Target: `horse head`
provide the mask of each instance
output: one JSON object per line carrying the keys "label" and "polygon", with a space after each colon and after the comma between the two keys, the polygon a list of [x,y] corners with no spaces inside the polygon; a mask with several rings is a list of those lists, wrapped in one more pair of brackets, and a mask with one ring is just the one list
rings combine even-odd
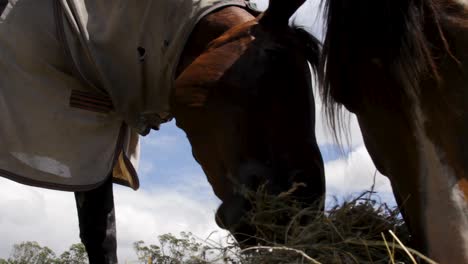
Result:
{"label": "horse head", "polygon": [[321,87],[324,102],[332,124],[336,124],[335,118],[343,106],[356,114],[366,146],[378,170],[390,179],[398,203],[401,207],[404,218],[410,229],[415,247],[441,263],[468,263],[468,178],[467,147],[468,119],[467,108],[468,58],[466,50],[468,42],[468,9],[456,1],[447,0],[371,1],[324,0],[327,28],[321,65]]}
{"label": "horse head", "polygon": [[315,111],[311,85],[312,77],[306,56],[316,68],[318,61],[318,41],[302,31],[289,28],[286,20],[281,24],[271,22],[274,17],[282,13],[275,8],[285,8],[289,17],[302,1],[274,1],[267,12],[257,18],[232,28],[210,44],[207,49],[180,74],[176,81],[176,88],[172,97],[172,109],[178,126],[185,131],[191,143],[194,157],[201,165],[216,194],[223,202],[217,213],[219,225],[239,234],[235,237],[239,240],[249,239],[241,234],[255,234],[253,224],[242,218],[254,206],[248,198],[249,194],[255,193],[260,187],[270,195],[277,196],[285,192],[299,202],[309,205],[318,202],[324,193],[324,172],[323,163],[315,137]]}

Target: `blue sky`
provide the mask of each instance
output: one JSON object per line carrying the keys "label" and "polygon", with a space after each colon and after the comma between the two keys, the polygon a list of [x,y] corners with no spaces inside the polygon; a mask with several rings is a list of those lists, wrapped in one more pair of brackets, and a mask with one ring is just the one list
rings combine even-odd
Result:
{"label": "blue sky", "polygon": [[[195,175],[204,174],[199,165],[194,160],[191,153],[191,147],[184,132],[176,126],[174,121],[162,126],[161,130],[154,133],[147,137],[141,139],[141,154],[142,158],[139,171],[142,189],[149,188],[154,185],[159,185],[177,187],[182,182],[188,181]],[[343,153],[337,144],[321,144],[320,148],[324,162],[329,162],[343,158]],[[349,153],[352,149],[347,151]]]}
{"label": "blue sky", "polygon": [[[193,159],[190,146],[183,131],[179,129],[172,122],[162,126],[161,130],[142,139],[140,172],[141,189],[136,192],[124,187],[115,186],[115,194],[120,262],[136,259],[132,249],[132,243],[138,240],[143,240],[154,244],[157,235],[169,232],[191,231],[202,239],[217,229],[217,238],[221,239],[226,233],[218,229],[214,221],[214,213],[220,202],[214,195],[200,167]],[[8,257],[12,244],[27,240],[34,240],[60,253],[70,245],[79,241],[77,220],[73,194],[28,187],[0,178],[0,258]],[[355,118],[351,116],[349,127],[351,142],[346,156],[342,156],[324,123],[320,100],[317,100],[317,125],[316,132],[322,154],[326,163],[327,189],[329,197],[335,196],[342,199],[371,187],[376,170],[364,146]],[[317,1],[308,1],[298,13],[296,23],[305,25],[310,31],[319,36],[321,32],[320,19],[309,15],[317,12]],[[377,190],[385,201],[394,204],[388,180],[378,174],[376,181]],[[258,0],[264,4],[265,0]]]}

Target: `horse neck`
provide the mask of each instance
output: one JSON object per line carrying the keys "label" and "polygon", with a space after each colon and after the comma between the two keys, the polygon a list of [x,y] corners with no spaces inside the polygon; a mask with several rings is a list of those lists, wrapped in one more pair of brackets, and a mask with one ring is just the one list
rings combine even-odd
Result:
{"label": "horse neck", "polygon": [[215,11],[204,17],[196,26],[187,42],[181,57],[176,74],[177,76],[200,55],[204,52],[212,41],[219,37],[230,29],[236,26],[252,20],[255,18],[250,12],[242,8],[234,6],[230,6]]}
{"label": "horse neck", "polygon": [[[406,31],[406,40],[425,50],[417,63],[425,63],[425,66],[414,83],[410,85],[411,71],[400,77],[405,94],[411,100],[411,119],[413,123],[413,130],[419,151],[419,182],[423,197],[421,205],[424,211],[424,219],[422,225],[425,229],[428,254],[442,263],[468,263],[468,174],[467,152],[468,142],[465,138],[468,132],[468,114],[467,110],[468,100],[468,91],[466,87],[468,80],[468,56],[466,52],[468,45],[468,23],[467,8],[452,0],[427,0],[422,2],[417,11],[421,18],[412,22],[422,30],[415,35],[410,31]],[[411,57],[398,59],[410,67],[413,62]],[[450,240],[449,244],[440,240],[442,236]]]}

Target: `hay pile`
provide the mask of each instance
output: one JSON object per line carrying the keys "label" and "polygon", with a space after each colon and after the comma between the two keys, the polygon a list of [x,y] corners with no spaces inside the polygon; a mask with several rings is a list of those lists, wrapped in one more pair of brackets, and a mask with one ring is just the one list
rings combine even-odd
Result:
{"label": "hay pile", "polygon": [[[417,263],[426,259],[425,257],[407,247],[410,237],[398,210],[380,202],[373,192],[366,192],[354,199],[338,204],[327,210],[325,214],[316,212],[310,208],[304,209],[296,203],[289,201],[283,197],[273,197],[265,195],[260,192],[251,198],[255,200],[255,208],[249,216],[249,221],[257,227],[258,232],[256,236],[263,238],[257,247],[240,250],[233,244],[222,249],[223,253],[221,258],[217,259],[216,263],[272,264],[279,263]],[[284,229],[284,219],[292,219]]]}

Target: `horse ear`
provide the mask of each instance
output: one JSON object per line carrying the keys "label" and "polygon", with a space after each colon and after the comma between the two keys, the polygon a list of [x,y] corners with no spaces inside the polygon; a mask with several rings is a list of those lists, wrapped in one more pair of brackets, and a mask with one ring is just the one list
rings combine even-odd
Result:
{"label": "horse ear", "polygon": [[265,11],[265,15],[262,17],[261,21],[265,23],[269,23],[279,25],[288,25],[289,19],[297,10],[298,8],[304,4],[305,0],[270,0],[268,9]]}

